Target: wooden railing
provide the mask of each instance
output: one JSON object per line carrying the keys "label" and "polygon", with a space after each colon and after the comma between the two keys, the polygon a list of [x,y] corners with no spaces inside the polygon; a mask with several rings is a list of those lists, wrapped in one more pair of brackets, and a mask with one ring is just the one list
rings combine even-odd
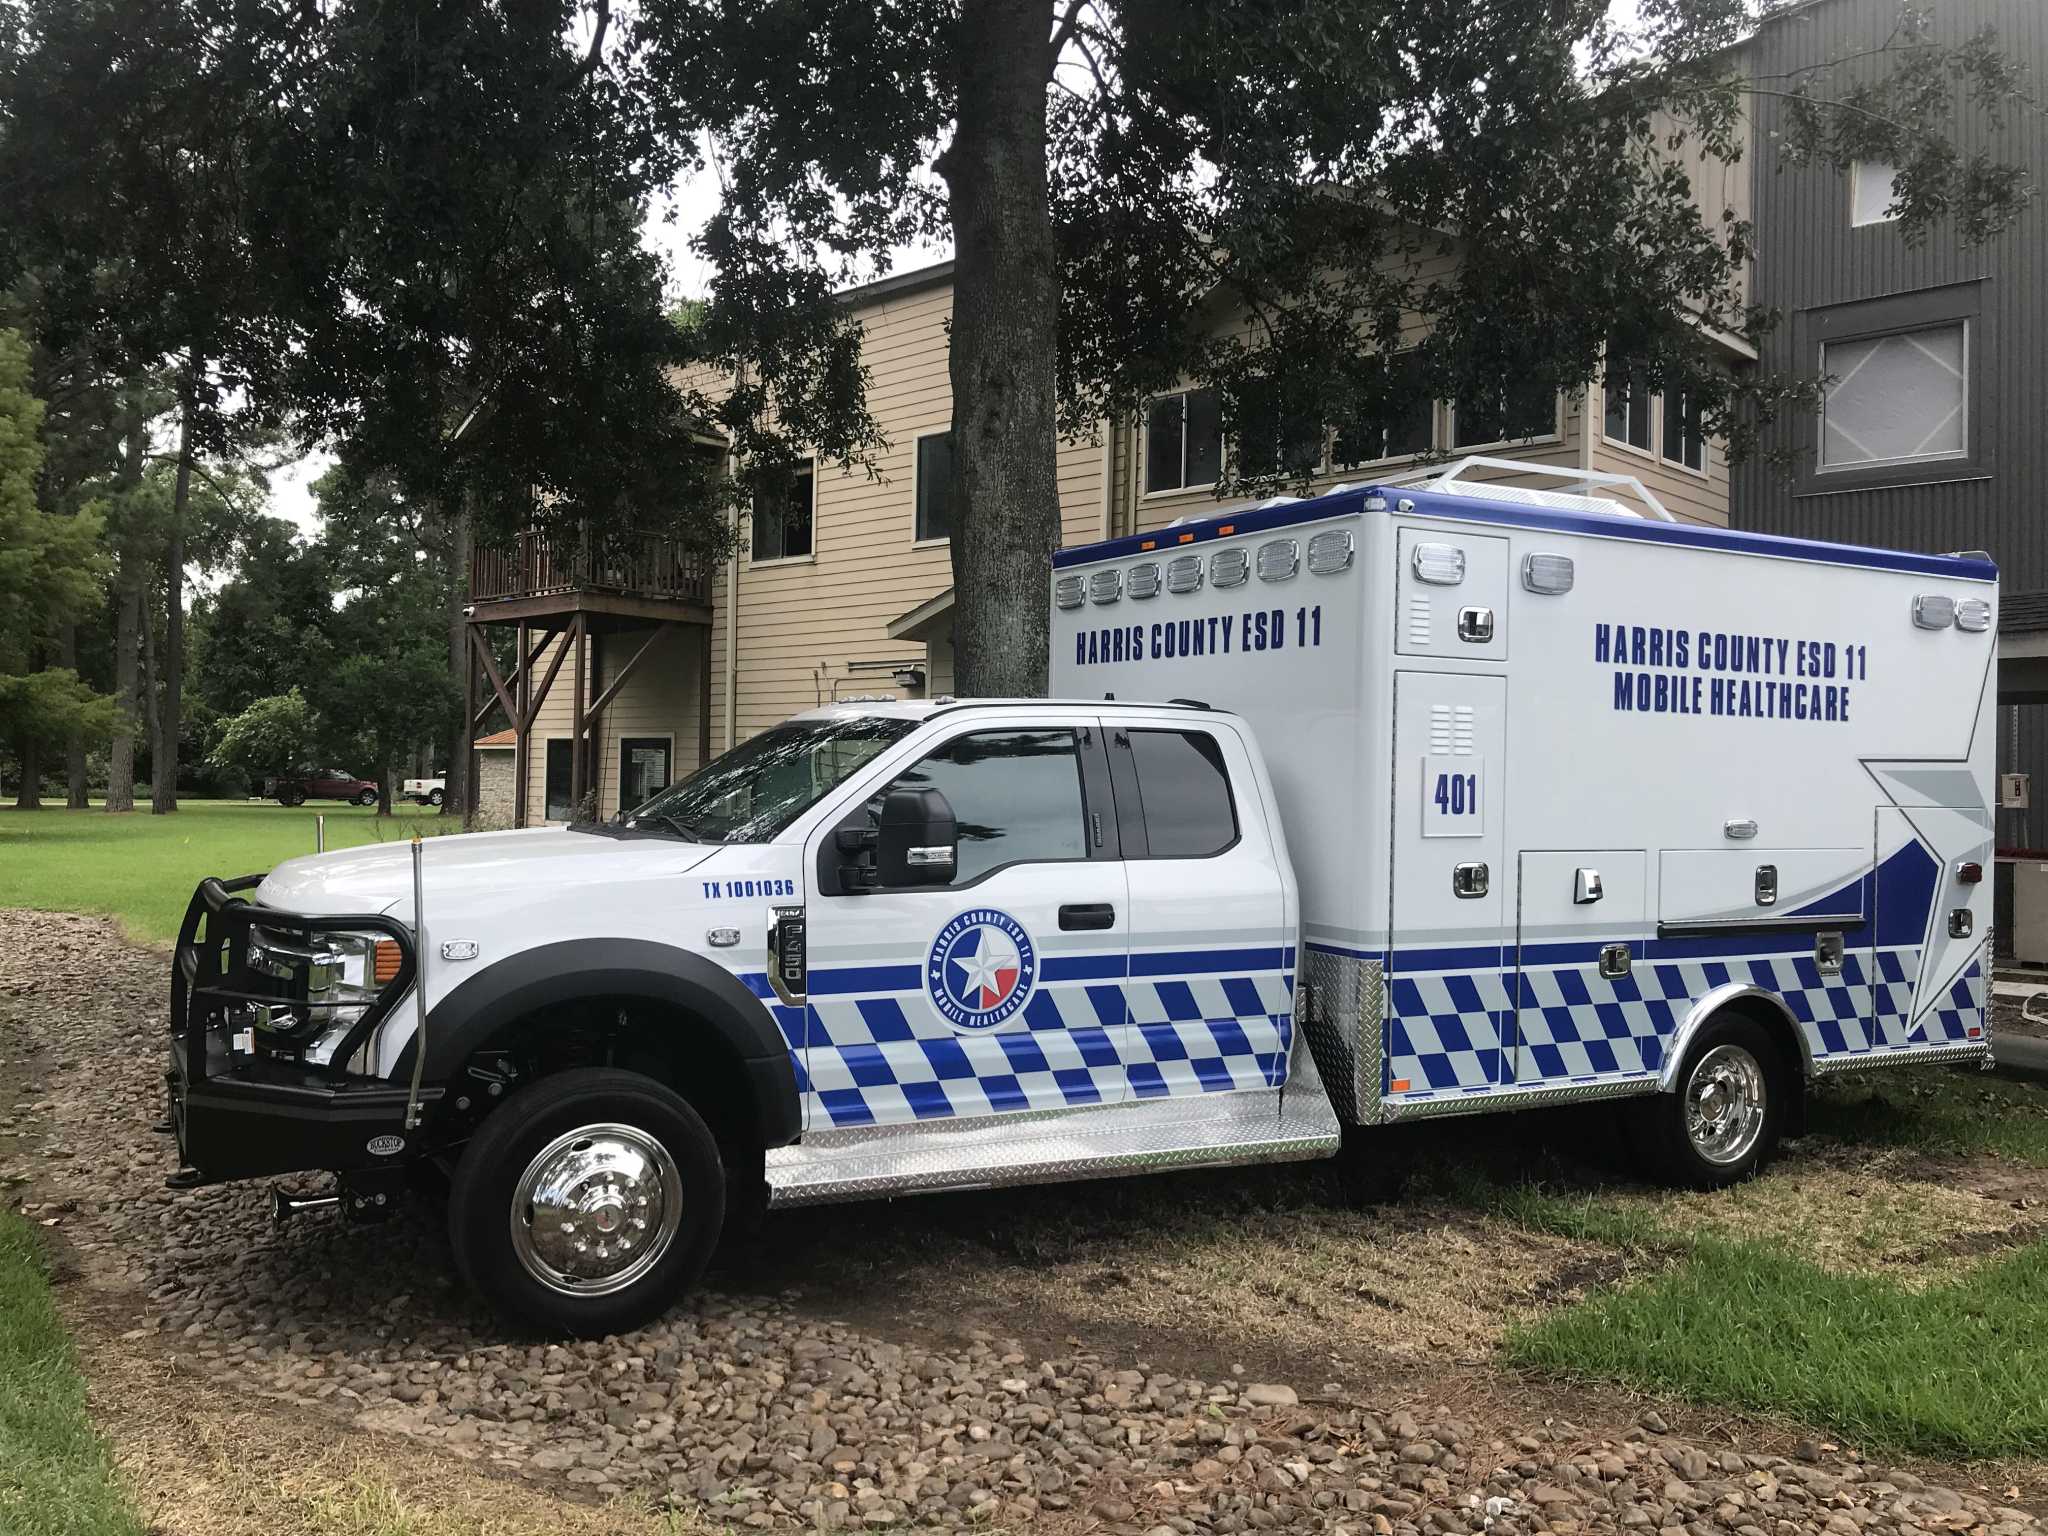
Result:
{"label": "wooden railing", "polygon": [[588,530],[563,532],[534,529],[518,534],[511,545],[480,545],[471,552],[470,599],[477,603],[590,591],[699,604],[710,603],[710,577],[705,561],[664,538],[640,535],[592,536]]}

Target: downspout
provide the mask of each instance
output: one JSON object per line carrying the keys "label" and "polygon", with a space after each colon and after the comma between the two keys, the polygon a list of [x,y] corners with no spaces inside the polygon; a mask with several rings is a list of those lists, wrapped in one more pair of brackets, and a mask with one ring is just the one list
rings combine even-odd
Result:
{"label": "downspout", "polygon": [[[1582,396],[1580,411],[1580,467],[1582,471],[1591,472],[1594,466],[1594,447],[1595,437],[1594,414],[1594,391],[1596,384],[1590,379]],[[1598,385],[1602,392],[1602,419],[1604,423],[1604,350],[1603,346],[1603,366]]]}
{"label": "downspout", "polygon": [[1105,541],[1114,536],[1114,491],[1115,443],[1112,424],[1107,418],[1100,423],[1103,440],[1102,465],[1102,502],[1099,537]]}
{"label": "downspout", "polygon": [[725,670],[724,729],[724,750],[731,750],[736,744],[736,728],[737,714],[736,693],[739,670],[738,652],[739,572],[738,542],[741,530],[739,509],[735,506],[732,512],[732,550],[727,563],[726,604],[727,652]]}

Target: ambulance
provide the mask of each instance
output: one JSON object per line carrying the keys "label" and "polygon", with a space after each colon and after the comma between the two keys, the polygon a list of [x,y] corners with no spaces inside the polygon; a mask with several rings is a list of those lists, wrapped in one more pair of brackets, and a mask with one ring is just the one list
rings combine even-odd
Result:
{"label": "ambulance", "polygon": [[276,1192],[279,1214],[323,1205],[374,1220],[423,1183],[443,1189],[456,1268],[516,1321],[583,1336],[622,1331],[659,1314],[702,1275],[730,1211],[1343,1154],[1354,1188],[1390,1164],[1388,1127],[1427,1117],[1617,1099],[1658,1171],[1700,1188],[1745,1178],[1800,1121],[1806,1085],[1829,1071],[1985,1060],[1996,570],[1986,558],[1843,548],[1674,523],[1634,481],[1580,475],[1572,492],[1504,487],[1498,462],[1471,459],[1426,477],[1265,504],[1053,557],[1050,699],[845,700],[770,728],[612,821],[337,851],[197,888],[175,949],[166,1093],[181,1188],[285,1174],[329,1174],[330,1188]]}

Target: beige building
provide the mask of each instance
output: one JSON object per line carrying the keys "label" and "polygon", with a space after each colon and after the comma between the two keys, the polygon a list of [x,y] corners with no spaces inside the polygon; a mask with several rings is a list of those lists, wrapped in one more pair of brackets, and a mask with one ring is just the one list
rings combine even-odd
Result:
{"label": "beige building", "polygon": [[[846,293],[864,325],[869,407],[889,442],[869,472],[816,463],[800,470],[789,497],[744,519],[733,559],[712,572],[659,561],[658,552],[483,551],[476,559],[475,625],[516,624],[529,664],[475,685],[480,727],[494,699],[532,722],[510,765],[515,821],[563,820],[581,799],[608,817],[728,746],[795,712],[856,695],[935,696],[952,691],[947,324],[952,266],[943,262]],[[1512,402],[1489,417],[1417,393],[1410,418],[1367,443],[1320,431],[1313,481],[1320,488],[1394,475],[1441,457],[1471,454],[1638,477],[1678,517],[1726,524],[1729,473],[1721,452],[1692,429],[1681,402],[1612,383],[1577,398],[1549,396]],[[1058,447],[1062,543],[1083,543],[1227,510],[1214,491],[1226,455],[1213,392],[1191,389],[1153,399],[1140,419]],[[1746,178],[1709,161],[1692,167],[1703,201],[1746,199]],[[1553,488],[1556,480],[1488,472]]]}

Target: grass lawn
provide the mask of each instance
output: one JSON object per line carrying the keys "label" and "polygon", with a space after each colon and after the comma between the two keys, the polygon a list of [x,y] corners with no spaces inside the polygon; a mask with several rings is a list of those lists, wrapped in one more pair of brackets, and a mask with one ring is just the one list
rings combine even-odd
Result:
{"label": "grass lawn", "polygon": [[1827,1081],[1811,1102],[1812,1145],[1756,1182],[1714,1195],[1677,1195],[1628,1187],[1557,1189],[1526,1185],[1467,1194],[1527,1231],[1599,1244],[1624,1255],[1619,1278],[1574,1305],[1523,1319],[1507,1330],[1502,1355],[1512,1364],[1799,1419],[1886,1450],[1962,1459],[2048,1456],[2048,1245],[2027,1209],[2038,1203],[2039,1174],[2026,1171],[2048,1166],[2048,1086],[1963,1072],[1899,1071]]}
{"label": "grass lawn", "polygon": [[143,1528],[116,1481],[110,1457],[86,1416],[85,1386],[44,1277],[32,1227],[12,1211],[0,1210],[0,1528],[14,1536],[140,1536]]}
{"label": "grass lawn", "polygon": [[171,944],[195,886],[204,877],[266,872],[282,860],[314,851],[315,815],[325,815],[329,849],[410,838],[415,827],[425,836],[459,829],[459,821],[431,812],[401,813],[380,820],[373,810],[348,806],[287,808],[268,801],[187,801],[174,816],[152,816],[145,809],[121,817],[88,811],[0,809],[0,907],[107,914],[118,918],[132,940],[160,945]]}
{"label": "grass lawn", "polygon": [[1641,1388],[1779,1414],[1827,1425],[1870,1444],[1944,1457],[2037,1457],[2048,1451],[2048,1342],[2041,1325],[2048,1312],[2048,1244],[2036,1243],[1969,1271],[1956,1281],[1917,1292],[1883,1275],[1834,1273],[1762,1244],[1703,1238],[1647,1281],[1608,1291],[1509,1333],[1505,1354],[1514,1364],[1619,1380]]}

